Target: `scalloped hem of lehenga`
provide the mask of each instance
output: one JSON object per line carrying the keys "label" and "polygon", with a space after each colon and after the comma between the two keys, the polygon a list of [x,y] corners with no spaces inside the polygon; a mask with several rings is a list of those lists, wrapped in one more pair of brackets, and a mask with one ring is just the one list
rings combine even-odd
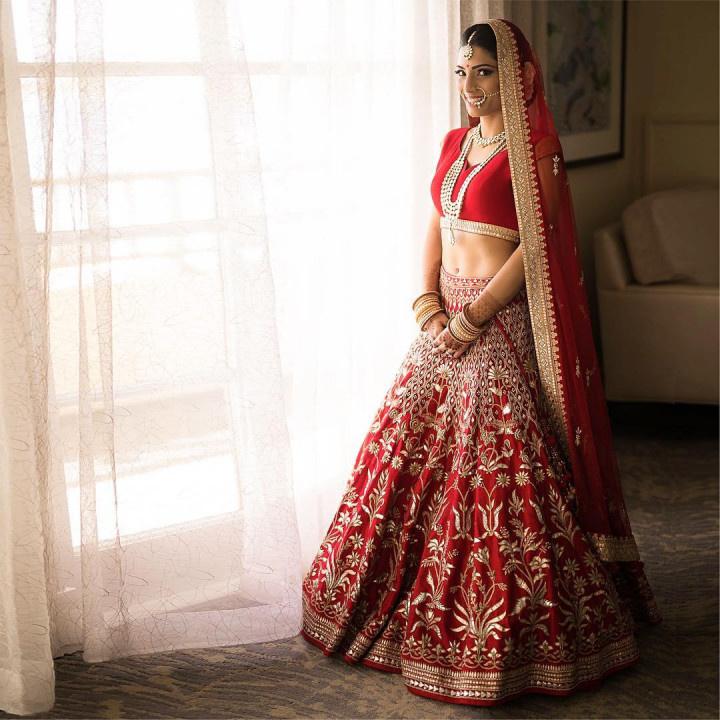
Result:
{"label": "scalloped hem of lehenga", "polygon": [[601,689],[603,680],[609,676],[637,664],[640,659],[639,655],[622,664],[613,666],[597,677],[582,681],[571,688],[567,689],[554,690],[531,685],[510,695],[492,699],[484,699],[469,697],[452,697],[444,696],[407,685],[406,689],[411,693],[434,700],[457,704],[461,704],[481,706],[492,706],[501,705],[523,696],[537,694],[565,697],[584,691],[597,691]]}
{"label": "scalloped hem of lehenga", "polygon": [[[351,666],[361,664],[376,670],[401,675],[405,681],[405,689],[416,695],[437,701],[449,703],[482,706],[491,706],[500,705],[526,695],[537,694],[565,697],[584,691],[598,691],[602,686],[602,681],[611,675],[638,664],[641,655],[636,652],[616,663],[605,667],[599,674],[582,680],[574,684],[559,688],[550,688],[537,685],[531,682],[510,693],[491,697],[475,697],[472,690],[458,691],[455,695],[444,693],[438,686],[436,691],[415,686],[412,681],[404,676],[402,668],[384,664],[364,657],[358,658],[345,653],[331,650],[321,641],[312,636],[302,627],[299,634],[310,644],[319,649],[328,657],[338,657]],[[631,640],[631,646],[636,647],[633,633],[624,639]],[[521,667],[525,668],[548,664],[542,663],[531,663]],[[513,673],[522,668],[513,668]],[[604,650],[600,650],[596,655],[600,655]]]}

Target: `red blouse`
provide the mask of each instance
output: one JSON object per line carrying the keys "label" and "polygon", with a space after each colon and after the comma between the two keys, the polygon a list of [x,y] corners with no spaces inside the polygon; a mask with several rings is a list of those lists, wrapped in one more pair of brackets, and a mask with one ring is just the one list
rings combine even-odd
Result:
{"label": "red blouse", "polygon": [[[459,218],[498,227],[499,234],[519,242],[518,225],[507,148],[504,148],[483,167],[470,182],[465,194]],[[460,153],[462,142],[470,128],[461,127],[449,131],[445,138],[431,185],[431,196],[439,214],[443,215],[440,199],[441,184],[450,166]],[[450,197],[455,200],[464,181],[475,165],[469,165],[467,159]],[[495,234],[492,227],[487,229],[487,234]]]}
{"label": "red blouse", "polygon": [[[457,228],[500,237],[519,243],[518,224],[507,147],[492,158],[474,177],[467,188],[459,217],[460,223]],[[441,227],[444,222],[440,196],[442,182],[450,166],[459,155],[462,143],[470,129],[461,127],[449,131],[445,137],[430,189],[434,204],[441,217]],[[533,133],[530,137],[537,159],[557,153],[562,157],[562,149],[555,135],[540,135]],[[451,193],[451,199],[455,200],[465,179],[475,166],[466,162]]]}

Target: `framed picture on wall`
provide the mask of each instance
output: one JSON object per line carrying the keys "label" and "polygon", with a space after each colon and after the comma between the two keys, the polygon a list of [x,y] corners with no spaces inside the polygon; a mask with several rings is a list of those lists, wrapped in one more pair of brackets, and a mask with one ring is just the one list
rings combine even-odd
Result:
{"label": "framed picture on wall", "polygon": [[623,124],[624,114],[626,7],[626,0],[588,0],[581,2],[551,2],[547,3],[546,91],[563,149],[566,165],[570,167],[621,158],[624,152]]}

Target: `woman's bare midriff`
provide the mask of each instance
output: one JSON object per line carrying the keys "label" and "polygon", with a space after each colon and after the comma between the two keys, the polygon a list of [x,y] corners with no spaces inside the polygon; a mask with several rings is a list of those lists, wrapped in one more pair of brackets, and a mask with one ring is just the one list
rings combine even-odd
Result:
{"label": "woman's bare midriff", "polygon": [[449,231],[445,230],[442,234],[442,264],[445,270],[452,275],[467,277],[484,277],[495,275],[518,247],[516,243],[493,236],[454,230],[455,244],[451,244]]}

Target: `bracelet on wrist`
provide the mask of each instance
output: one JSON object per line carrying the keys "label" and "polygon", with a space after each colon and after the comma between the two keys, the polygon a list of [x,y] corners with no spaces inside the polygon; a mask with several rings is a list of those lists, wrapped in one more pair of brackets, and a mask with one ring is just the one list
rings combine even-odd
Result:
{"label": "bracelet on wrist", "polygon": [[435,290],[429,290],[422,293],[416,297],[412,304],[414,310],[418,304],[426,301],[435,297],[439,300],[440,296],[439,291]]}
{"label": "bracelet on wrist", "polygon": [[438,313],[444,311],[439,299],[439,294],[433,291],[428,291],[417,298],[413,304],[416,321],[422,331],[429,319]]}
{"label": "bracelet on wrist", "polygon": [[425,332],[425,327],[433,317],[439,313],[445,311],[441,308],[430,315],[427,316],[422,320],[418,323],[421,331]]}
{"label": "bracelet on wrist", "polygon": [[461,312],[455,315],[448,324],[448,330],[453,338],[459,342],[464,343],[468,343],[472,342],[478,338],[482,332],[483,327],[475,325],[470,321],[467,315],[467,310],[470,303],[466,303],[463,307]]}

